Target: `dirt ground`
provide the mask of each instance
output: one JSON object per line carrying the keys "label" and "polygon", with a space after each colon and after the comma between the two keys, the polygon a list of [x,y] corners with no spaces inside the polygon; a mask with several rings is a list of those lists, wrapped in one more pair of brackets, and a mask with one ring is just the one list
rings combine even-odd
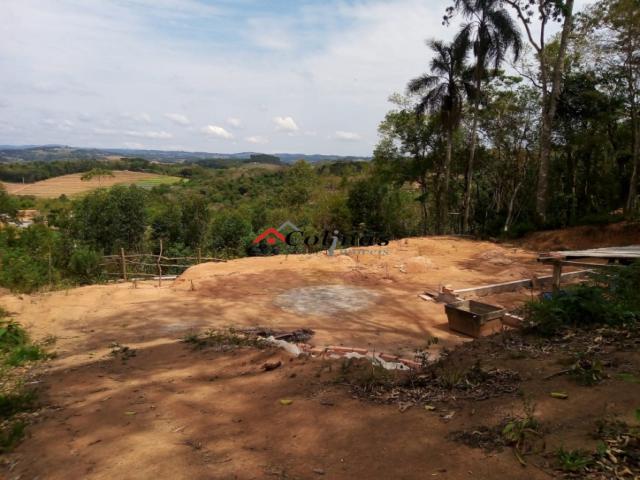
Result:
{"label": "dirt ground", "polygon": [[[458,288],[529,277],[533,273],[548,273],[548,268],[535,263],[535,253],[520,248],[456,238],[424,238],[395,242],[374,255],[347,256],[305,255],[250,258],[193,267],[174,282],[126,284],[99,285],[36,295],[0,294],[0,304],[27,327],[37,341],[54,336],[56,358],[42,366],[38,382],[44,407],[28,431],[28,438],[12,453],[3,459],[4,476],[13,479],[124,478],[255,479],[262,478],[411,479],[424,478],[535,479],[549,478],[549,473],[534,467],[522,468],[508,450],[491,454],[448,440],[451,431],[497,420],[507,411],[523,409],[518,396],[440,405],[434,413],[415,406],[401,413],[395,405],[382,405],[360,399],[337,380],[341,361],[291,358],[281,350],[245,348],[231,351],[197,350],[180,341],[189,333],[230,326],[262,326],[283,330],[305,327],[316,331],[309,343],[317,346],[346,345],[405,355],[426,346],[432,336],[441,340],[432,350],[459,345],[470,340],[448,330],[443,306],[417,297],[425,289],[447,285]],[[612,407],[591,389],[564,403],[547,397],[550,387],[574,391],[563,378],[553,380],[558,386],[539,386],[541,371],[532,372],[525,360],[504,358],[496,362],[522,371],[526,388],[539,394],[538,408],[553,422],[564,424],[586,404],[600,412],[634,403],[640,391],[621,382]],[[531,295],[525,291],[484,300],[513,307]],[[136,350],[129,359],[112,353],[117,344]],[[281,359],[283,367],[264,373],[261,365]],[[348,287],[352,297],[341,297],[340,286]],[[548,372],[558,367],[544,362],[539,368]]]}

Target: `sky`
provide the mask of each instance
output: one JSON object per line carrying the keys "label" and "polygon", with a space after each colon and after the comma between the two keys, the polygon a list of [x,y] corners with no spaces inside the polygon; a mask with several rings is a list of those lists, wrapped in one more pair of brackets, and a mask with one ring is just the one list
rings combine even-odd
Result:
{"label": "sky", "polygon": [[[428,70],[429,54],[426,38],[452,39],[456,26],[442,26],[442,17],[449,0],[3,0],[0,28],[0,145],[61,144],[81,147],[180,150],[229,153],[247,151],[369,156],[378,139],[377,126],[390,108],[389,95],[404,91],[408,80]],[[587,2],[577,1],[578,9]]]}

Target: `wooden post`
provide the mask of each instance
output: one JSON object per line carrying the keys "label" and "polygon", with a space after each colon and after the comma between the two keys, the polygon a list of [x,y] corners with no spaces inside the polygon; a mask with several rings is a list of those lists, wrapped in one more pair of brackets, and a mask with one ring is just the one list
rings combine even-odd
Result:
{"label": "wooden post", "polygon": [[198,247],[197,252],[197,263],[200,264],[201,262],[201,249],[202,248]]}
{"label": "wooden post", "polygon": [[123,278],[125,282],[127,281],[127,277],[126,260],[124,251],[124,247],[120,249],[121,262]]}
{"label": "wooden post", "polygon": [[157,262],[158,274],[159,275],[158,280],[158,287],[162,287],[162,275],[161,258],[163,254],[163,241],[164,240],[160,239],[160,249],[159,254],[157,258]]}
{"label": "wooden post", "polygon": [[48,258],[48,275],[49,287],[51,290],[52,286],[52,260],[51,247],[49,247]]}
{"label": "wooden post", "polygon": [[553,293],[558,293],[560,289],[562,274],[562,262],[560,261],[556,261],[553,265]]}

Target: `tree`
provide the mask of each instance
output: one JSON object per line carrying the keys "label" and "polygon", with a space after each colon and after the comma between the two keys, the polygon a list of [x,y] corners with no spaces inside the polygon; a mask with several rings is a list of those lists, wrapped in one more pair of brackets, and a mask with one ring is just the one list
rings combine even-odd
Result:
{"label": "tree", "polygon": [[10,218],[15,218],[18,210],[18,203],[15,198],[8,194],[4,188],[0,184],[0,215],[6,215]]}
{"label": "tree", "polygon": [[[486,89],[488,107],[482,110],[479,118],[480,128],[487,140],[490,150],[489,159],[483,169],[479,172],[482,182],[489,186],[485,188],[491,200],[490,205],[484,205],[485,215],[488,209],[496,213],[495,225],[500,220],[500,226],[503,234],[509,235],[521,208],[523,194],[532,169],[530,160],[536,145],[537,135],[537,103],[539,99],[536,90],[529,86],[519,85],[522,79],[510,77],[496,77]],[[494,234],[498,232],[491,231],[487,233]]]}
{"label": "tree", "polygon": [[400,185],[407,182],[412,183],[417,183],[420,193],[417,199],[420,204],[422,221],[422,234],[427,235],[429,220],[429,200],[434,167],[434,155],[437,145],[437,122],[434,117],[412,111],[408,100],[397,95],[391,97],[391,101],[400,107],[389,112],[379,127],[379,131],[382,137],[374,152],[373,160],[376,175]]}
{"label": "tree", "polygon": [[81,177],[81,181],[89,181],[97,177],[99,185],[101,185],[101,180],[106,177],[114,177],[112,170],[99,167],[96,167],[85,173]]}
{"label": "tree", "polygon": [[463,207],[463,231],[468,233],[474,163],[477,142],[478,122],[479,111],[482,100],[482,84],[489,76],[489,67],[496,75],[509,49],[513,51],[514,62],[518,59],[522,45],[520,33],[514,22],[500,0],[456,0],[453,7],[448,10],[447,22],[455,10],[460,12],[465,20],[457,37],[457,41],[471,51],[474,57],[474,64],[471,68],[472,88],[467,89],[472,107],[472,115],[471,138],[469,148],[469,155],[465,178],[465,187]]}
{"label": "tree", "polygon": [[427,45],[436,53],[430,63],[431,74],[425,74],[410,81],[408,85],[408,92],[422,96],[415,109],[417,114],[423,114],[427,112],[439,112],[441,123],[446,139],[445,156],[442,168],[442,179],[438,186],[438,210],[437,233],[442,234],[448,230],[448,206],[449,186],[454,134],[460,123],[462,108],[464,87],[462,83],[462,77],[465,67],[465,59],[466,55],[465,46],[458,42],[447,44],[441,41],[430,40]]}
{"label": "tree", "polygon": [[183,244],[192,248],[197,248],[201,247],[205,244],[208,233],[210,218],[210,214],[206,198],[200,195],[191,194],[182,199],[181,219]]}
{"label": "tree", "polygon": [[253,237],[251,224],[249,220],[245,218],[238,212],[220,212],[214,219],[212,225],[212,240],[211,244],[214,251],[219,252],[224,252],[228,257],[239,256],[245,256],[247,247],[251,244]]}
{"label": "tree", "polygon": [[600,0],[589,10],[585,16],[591,39],[595,38],[600,46],[601,55],[598,59],[599,63],[608,66],[617,82],[618,89],[622,92],[631,135],[631,169],[627,197],[625,204],[625,213],[629,216],[633,215],[638,207],[638,184],[640,173],[640,0]]}
{"label": "tree", "polygon": [[[549,190],[549,173],[552,144],[552,129],[557,107],[557,102],[561,92],[566,52],[572,30],[574,0],[503,0],[506,4],[510,5],[515,11],[526,32],[529,42],[535,51],[538,64],[538,72],[537,79],[530,78],[541,91],[542,110],[540,128],[538,184],[536,194],[536,213],[539,222],[543,224],[547,221],[547,213]],[[547,42],[547,28],[552,21],[562,21],[562,28],[557,48],[551,49]],[[538,19],[539,35],[537,40],[534,36],[533,19],[536,15]]]}
{"label": "tree", "polygon": [[145,204],[146,196],[144,190],[134,186],[116,186],[108,190],[98,190],[89,194],[73,205],[73,221],[71,227],[72,235],[98,249],[102,250],[106,253],[115,253],[120,248],[136,250],[141,246],[147,223],[146,219]]}

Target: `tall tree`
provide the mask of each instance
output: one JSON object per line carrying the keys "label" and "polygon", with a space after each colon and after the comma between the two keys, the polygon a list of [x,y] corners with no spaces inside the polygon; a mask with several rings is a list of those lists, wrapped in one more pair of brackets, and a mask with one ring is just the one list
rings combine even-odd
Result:
{"label": "tall tree", "polygon": [[466,50],[460,42],[445,43],[437,40],[429,40],[427,44],[435,54],[430,63],[431,74],[425,74],[410,81],[408,85],[408,91],[412,94],[417,94],[421,96],[420,100],[416,107],[416,112],[421,115],[427,112],[439,112],[442,126],[446,140],[445,156],[442,168],[442,177],[439,183],[437,196],[438,216],[436,227],[438,235],[444,233],[448,230],[448,208],[449,186],[454,134],[460,124],[464,91],[464,87],[462,78],[465,67]]}
{"label": "tall tree", "polygon": [[472,88],[468,89],[472,113],[470,149],[465,178],[465,185],[463,213],[463,231],[468,233],[469,225],[473,172],[477,141],[479,111],[482,98],[482,88],[483,80],[487,79],[491,69],[496,75],[509,49],[513,51],[513,59],[517,62],[522,46],[520,31],[500,0],[456,0],[453,7],[448,10],[447,22],[455,11],[459,11],[465,20],[457,37],[458,42],[472,52],[474,59],[474,64],[471,69]]}
{"label": "tall tree", "polygon": [[434,152],[438,143],[437,120],[433,117],[422,114],[416,115],[412,108],[409,100],[400,96],[392,96],[390,100],[400,107],[389,112],[378,128],[382,138],[374,152],[373,161],[376,173],[387,180],[394,179],[399,186],[405,183],[418,185],[420,193],[417,199],[420,204],[422,220],[422,234],[427,235],[429,224],[429,198],[432,191],[431,185],[434,162]]}
{"label": "tall tree", "polygon": [[[542,103],[542,112],[540,126],[540,136],[538,182],[536,194],[536,212],[539,223],[546,223],[549,191],[549,170],[552,142],[552,129],[557,107],[558,99],[561,91],[566,52],[572,30],[574,0],[503,0],[506,4],[510,5],[515,11],[526,32],[529,42],[535,51],[539,70],[536,85],[541,89]],[[562,21],[562,27],[559,40],[558,48],[551,51],[547,42],[548,25],[555,21]],[[533,27],[533,20],[537,16],[539,33],[537,37]]]}

